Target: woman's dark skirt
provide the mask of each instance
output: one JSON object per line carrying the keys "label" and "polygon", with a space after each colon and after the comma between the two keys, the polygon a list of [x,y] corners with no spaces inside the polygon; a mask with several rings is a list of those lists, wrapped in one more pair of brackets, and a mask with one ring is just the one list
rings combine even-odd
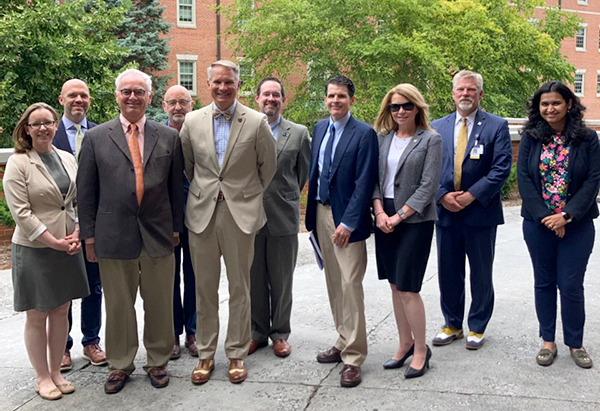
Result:
{"label": "woman's dark skirt", "polygon": [[[390,283],[395,285],[398,291],[419,293],[421,288],[431,248],[434,226],[433,220],[414,224],[403,222],[397,225],[392,233],[387,234],[375,227],[376,260],[379,280],[387,279]],[[389,217],[397,213],[392,199],[383,199],[384,210]]]}

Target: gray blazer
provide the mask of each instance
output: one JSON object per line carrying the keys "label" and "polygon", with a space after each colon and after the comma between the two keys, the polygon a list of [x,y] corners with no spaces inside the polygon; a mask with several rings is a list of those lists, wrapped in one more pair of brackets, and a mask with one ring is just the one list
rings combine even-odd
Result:
{"label": "gray blazer", "polygon": [[151,258],[163,257],[173,253],[173,233],[183,231],[183,159],[180,140],[175,130],[150,120],[145,124],[143,163],[144,194],[139,207],[135,194],[135,175],[129,147],[118,117],[87,131],[80,152],[77,180],[79,217],[82,240],[94,237],[96,253],[99,258],[118,259],[134,259],[139,257],[143,247]]}
{"label": "gray blazer", "polygon": [[[442,139],[438,133],[417,127],[415,134],[404,151],[399,161],[397,170],[395,170],[394,189],[394,202],[396,210],[400,210],[405,204],[414,209],[416,213],[407,219],[404,223],[416,223],[434,220],[438,217],[435,204],[435,196],[439,183],[442,164]],[[386,135],[378,135],[379,147],[379,178],[373,194],[373,199],[378,198],[383,201],[380,189],[383,185],[387,170],[386,165],[391,143],[395,134],[395,130]]]}
{"label": "gray blazer", "polygon": [[274,236],[296,235],[299,231],[300,209],[300,194],[308,178],[310,165],[311,145],[309,133],[307,128],[282,118],[279,128],[276,146],[277,158],[277,169],[276,173],[264,194],[264,207],[267,218],[266,226],[270,234]]}

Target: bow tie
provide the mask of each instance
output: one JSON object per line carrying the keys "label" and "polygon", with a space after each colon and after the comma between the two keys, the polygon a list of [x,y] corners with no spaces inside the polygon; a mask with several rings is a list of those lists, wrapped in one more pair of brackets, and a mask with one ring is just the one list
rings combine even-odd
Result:
{"label": "bow tie", "polygon": [[213,112],[213,116],[215,119],[221,116],[227,121],[230,121],[232,117],[232,113],[228,111],[222,111],[218,109],[214,109]]}

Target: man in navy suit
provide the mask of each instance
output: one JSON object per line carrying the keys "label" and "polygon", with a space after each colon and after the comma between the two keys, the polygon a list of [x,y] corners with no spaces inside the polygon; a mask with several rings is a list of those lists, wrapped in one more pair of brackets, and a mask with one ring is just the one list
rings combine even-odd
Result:
{"label": "man in navy suit", "polygon": [[[78,79],[70,79],[64,83],[58,99],[64,110],[57,132],[52,143],[58,148],[71,153],[77,158],[85,132],[97,125],[87,120],[86,115],[91,103],[90,93],[86,83]],[[107,363],[105,353],[99,345],[100,339],[99,335],[102,319],[102,287],[97,263],[92,263],[85,259],[86,268],[90,291],[90,295],[82,299],[81,306],[81,324],[83,352],[83,357],[88,360],[94,365],[103,365]],[[72,361],[70,351],[73,345],[73,340],[68,334],[67,345],[61,363],[61,371],[67,371],[72,369]],[[69,322],[69,333],[72,327],[72,313],[70,307],[68,316]],[[85,256],[85,247],[82,248]]]}
{"label": "man in navy suit", "polygon": [[436,197],[438,208],[438,220],[436,224],[438,259],[438,275],[441,298],[441,308],[446,322],[440,332],[433,340],[433,345],[439,346],[446,345],[464,336],[462,328],[465,305],[465,254],[469,259],[471,292],[472,300],[468,316],[469,333],[466,343],[466,349],[476,350],[483,346],[485,330],[492,314],[494,303],[492,272],[497,226],[504,223],[500,196],[502,187],[510,173],[512,153],[508,124],[506,120],[479,109],[479,103],[483,95],[483,80],[480,74],[469,71],[460,71],[453,79],[453,97],[458,111],[431,123],[443,138],[443,160],[440,184]]}
{"label": "man in navy suit", "polygon": [[335,345],[316,356],[319,363],[344,362],[341,374],[341,387],[354,387],[362,382],[360,367],[367,356],[367,345],[362,282],[365,274],[367,258],[365,241],[371,233],[372,221],[369,210],[373,191],[377,176],[378,146],[376,133],[369,125],[355,119],[349,112],[351,105],[355,102],[353,82],[348,77],[340,76],[330,79],[326,84],[325,104],[331,116],[315,125],[313,134],[305,228],[316,233],[323,256],[326,282],[335,326],[339,335]]}

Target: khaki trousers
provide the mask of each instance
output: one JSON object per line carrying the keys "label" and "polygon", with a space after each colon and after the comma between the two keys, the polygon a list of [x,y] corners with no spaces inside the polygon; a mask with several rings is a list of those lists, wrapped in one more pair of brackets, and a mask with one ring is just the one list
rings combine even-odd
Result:
{"label": "khaki trousers", "polygon": [[191,257],[196,279],[197,313],[197,346],[200,359],[213,359],[217,346],[219,330],[219,297],[218,292],[221,268],[220,257],[223,256],[226,268],[229,290],[229,320],[225,345],[226,357],[244,359],[247,355],[251,338],[250,281],[250,269],[253,258],[255,233],[247,234],[238,228],[224,200],[217,204],[209,225],[202,233],[197,234],[189,230],[189,240]]}
{"label": "khaki trousers", "polygon": [[174,254],[158,258],[150,258],[144,249],[139,258],[127,260],[113,259],[98,259],[106,306],[106,354],[110,370],[121,370],[129,374],[135,369],[134,360],[139,346],[135,306],[138,287],[143,301],[144,319],[143,343],[147,353],[147,362],[143,369],[147,371],[153,367],[166,367],[173,347],[173,310]]}
{"label": "khaki trousers", "polygon": [[333,244],[332,236],[336,228],[333,219],[331,207],[317,203],[316,230],[323,257],[326,281],[331,309],[336,329],[339,335],[335,345],[341,352],[341,356],[344,364],[358,366],[362,365],[367,354],[366,324],[364,310],[364,296],[362,282],[365,274],[367,262],[367,254],[365,241],[352,242],[344,249]]}

